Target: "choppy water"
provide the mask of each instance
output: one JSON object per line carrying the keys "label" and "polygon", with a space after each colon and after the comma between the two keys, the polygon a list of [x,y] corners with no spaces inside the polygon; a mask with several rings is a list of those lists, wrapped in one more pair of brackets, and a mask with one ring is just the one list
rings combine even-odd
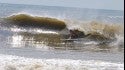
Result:
{"label": "choppy water", "polygon": [[[29,69],[38,70],[123,70],[124,68],[124,28],[123,11],[111,10],[106,10],[86,9],[76,8],[56,7],[44,6],[26,5],[0,4],[0,63],[0,69],[3,70],[31,70]],[[84,38],[70,40],[66,37],[65,36],[70,33],[66,30],[69,29],[78,29],[86,34],[91,34],[91,36]],[[39,27],[36,25],[43,22],[48,24],[47,26],[43,25]],[[48,18],[52,19],[48,23]],[[65,29],[64,29],[60,27],[65,26]],[[20,14],[22,14],[25,16],[20,16]],[[24,15],[27,15],[31,17],[27,17]],[[17,16],[14,19],[13,16]],[[9,18],[9,21],[5,20]],[[63,21],[65,25],[62,24]],[[34,26],[34,22],[36,23]],[[29,24],[30,22],[30,26],[29,28]],[[18,24],[21,23],[21,25]]]}

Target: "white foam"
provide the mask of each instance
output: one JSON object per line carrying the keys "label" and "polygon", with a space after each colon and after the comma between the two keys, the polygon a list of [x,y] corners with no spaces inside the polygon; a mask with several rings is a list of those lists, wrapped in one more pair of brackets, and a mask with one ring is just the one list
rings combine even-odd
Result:
{"label": "white foam", "polygon": [[124,70],[124,64],[116,63],[107,62],[99,61],[93,61],[95,60],[87,61],[76,60],[66,59],[39,59],[29,58],[21,57],[17,56],[7,55],[0,54],[0,70]]}

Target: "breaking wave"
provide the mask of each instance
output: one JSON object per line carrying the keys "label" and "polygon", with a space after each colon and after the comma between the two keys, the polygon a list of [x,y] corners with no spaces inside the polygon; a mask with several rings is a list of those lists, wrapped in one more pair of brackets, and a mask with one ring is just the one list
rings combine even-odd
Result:
{"label": "breaking wave", "polygon": [[[27,39],[34,38],[32,39],[36,41],[34,42],[41,42],[48,45],[51,46],[67,46],[67,44],[66,42],[68,41],[68,46],[72,46],[73,45],[69,44],[71,42],[74,42],[76,44],[79,42],[85,43],[81,45],[88,45],[88,43],[90,47],[93,43],[93,41],[96,47],[98,45],[100,48],[100,45],[102,50],[102,47],[107,49],[106,47],[110,48],[112,47],[122,48],[123,50],[124,46],[124,28],[123,24],[105,23],[106,22],[92,21],[88,21],[90,22],[85,21],[73,20],[63,19],[48,17],[35,16],[27,14],[20,13],[20,14],[11,15],[11,16],[3,18],[5,20],[1,21],[1,27],[3,29],[10,24],[12,27],[6,29],[13,31],[14,32],[18,32],[19,34],[20,35],[24,37],[24,40],[28,38],[26,37],[30,37]],[[76,29],[80,31],[85,33],[87,36],[88,34],[90,35],[86,37],[81,39],[81,38],[73,41],[68,39],[70,34],[69,30],[74,30],[72,29]],[[3,28],[2,27],[2,25],[6,25]],[[57,29],[58,31],[58,32],[56,31]],[[50,30],[45,30],[48,29]]]}
{"label": "breaking wave", "polygon": [[114,37],[115,34],[122,34],[120,33],[124,34],[124,28],[123,24],[117,24],[109,23],[94,21],[89,21],[89,22],[73,20],[63,19],[61,20],[58,18],[45,17],[35,16],[27,14],[20,14],[22,13],[18,14],[12,15],[3,19],[6,21],[10,21],[8,23],[16,25],[23,27],[33,27],[42,28],[42,27],[55,29],[59,30],[57,29],[61,29],[61,30],[67,27],[69,29],[77,29],[85,32],[86,34],[91,33],[91,34],[96,33],[102,34],[108,37],[110,36]]}

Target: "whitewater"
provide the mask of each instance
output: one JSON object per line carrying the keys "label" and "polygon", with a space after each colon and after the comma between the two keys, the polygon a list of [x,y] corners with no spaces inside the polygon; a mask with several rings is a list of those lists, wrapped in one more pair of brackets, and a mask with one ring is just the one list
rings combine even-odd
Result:
{"label": "whitewater", "polygon": [[0,55],[0,59],[1,57],[0,62],[1,62],[0,65],[0,69],[3,70],[123,70],[124,66],[123,64],[117,63],[104,62],[100,61],[93,61],[95,60],[87,61],[76,60],[66,59],[38,59],[28,58],[15,56],[7,55]]}

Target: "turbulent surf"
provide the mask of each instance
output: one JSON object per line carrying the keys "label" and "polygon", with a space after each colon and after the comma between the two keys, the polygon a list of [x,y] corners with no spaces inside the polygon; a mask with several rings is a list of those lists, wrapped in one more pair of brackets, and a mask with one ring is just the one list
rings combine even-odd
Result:
{"label": "turbulent surf", "polygon": [[[43,6],[27,5],[5,4],[0,4],[0,10],[1,8],[0,17],[0,45],[1,43],[0,50],[0,69],[3,70],[31,70],[29,69],[38,70],[42,70],[40,69],[47,70],[94,70],[92,69],[99,70],[123,70],[124,66],[123,60],[124,61],[123,55],[124,53],[124,28],[123,11],[115,10],[105,10],[89,9],[75,8],[59,7]],[[58,62],[62,60],[62,63]]]}

